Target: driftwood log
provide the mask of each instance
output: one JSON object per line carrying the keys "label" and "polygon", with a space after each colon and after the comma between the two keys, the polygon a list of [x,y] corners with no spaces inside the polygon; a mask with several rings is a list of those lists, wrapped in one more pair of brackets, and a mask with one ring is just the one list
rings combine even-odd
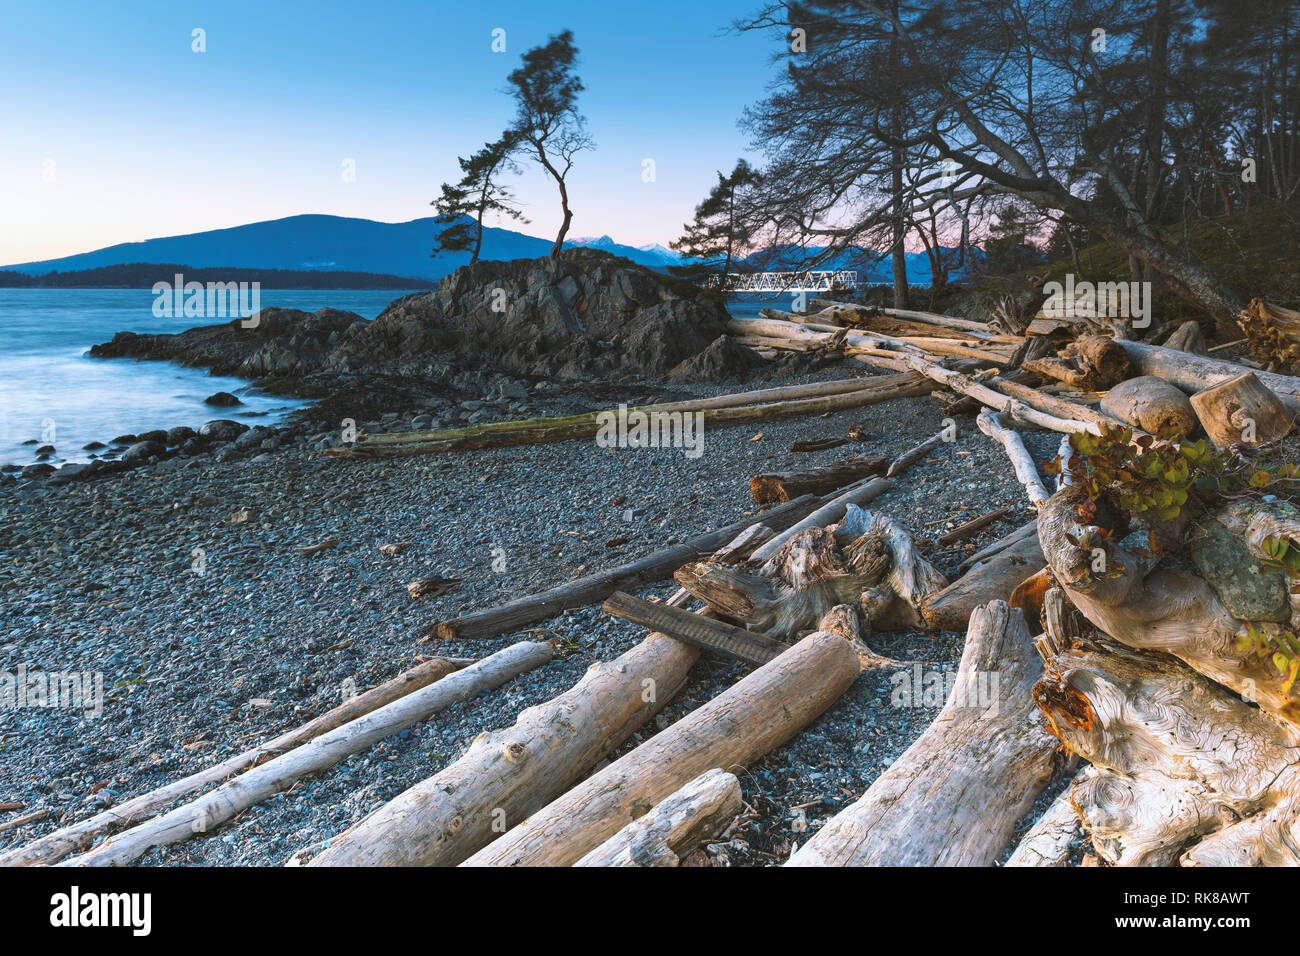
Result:
{"label": "driftwood log", "polygon": [[1187,396],[1178,388],[1159,378],[1152,376],[1138,376],[1113,387],[1103,398],[1100,405],[1101,411],[1124,424],[1134,426],[1154,435],[1165,429],[1173,429],[1175,439],[1196,433],[1197,417]]}
{"label": "driftwood log", "polygon": [[1047,672],[1032,692],[1056,736],[1091,763],[1074,782],[1069,798],[1100,857],[1116,865],[1299,865],[1300,733],[1165,654],[1137,652],[1100,638],[1097,642],[1079,641],[1047,653]]}
{"label": "driftwood log", "polygon": [[879,456],[863,456],[834,464],[798,471],[759,474],[750,479],[750,487],[755,501],[761,504],[789,501],[804,495],[821,495],[883,472],[888,465],[888,460]]}
{"label": "driftwood log", "polygon": [[212,784],[222,782],[235,774],[295,747],[437,681],[473,661],[436,658],[417,665],[397,677],[352,698],[318,717],[263,744],[229,758],[214,766],[124,802],[86,819],[68,825],[27,844],[0,855],[0,866],[24,866],[54,863],[71,853],[86,849],[96,837],[150,817],[170,806],[178,799]]}
{"label": "driftwood log", "polygon": [[1056,742],[1035,718],[1030,689],[1043,671],[1021,613],[996,600],[976,612],[972,618],[956,680],[942,711],[921,737],[873,783],[860,799],[834,817],[789,859],[790,866],[874,866],[992,865],[1006,848],[1016,823],[1026,813],[1051,776]]}
{"label": "driftwood log", "polygon": [[1038,473],[1037,468],[1018,433],[1014,430],[1004,425],[998,416],[988,408],[977,415],[977,427],[986,435],[998,442],[1003,448],[1012,465],[1018,481],[1022,484],[1031,503],[1036,508],[1040,508],[1048,498],[1048,493]]}
{"label": "driftwood log", "polygon": [[1294,428],[1293,417],[1279,399],[1265,388],[1253,372],[1245,371],[1241,375],[1200,391],[1191,396],[1190,405],[1210,439],[1222,449],[1238,443],[1251,446],[1269,444],[1288,435]]}
{"label": "driftwood log", "polygon": [[934,630],[965,631],[975,609],[995,599],[1006,601],[1024,581],[1042,570],[1047,564],[1031,524],[1027,533],[1023,528],[995,551],[990,548],[985,558],[978,561],[959,578],[944,588],[931,594],[920,606],[925,623]]}
{"label": "driftwood log", "polygon": [[329,847],[312,859],[311,866],[447,866],[459,863],[571,787],[664,706],[678,691],[699,654],[697,649],[661,634],[653,634],[613,661],[593,664],[575,687],[553,699],[522,711],[514,726],[479,735],[457,762],[410,788],[329,842]]}
{"label": "driftwood log", "polygon": [[1132,376],[1132,364],[1123,347],[1113,338],[1097,335],[1083,335],[1071,342],[1061,356],[1023,361],[1022,368],[1043,376],[1056,379],[1086,390],[1108,389]]}
{"label": "driftwood log", "polygon": [[1004,865],[1011,867],[1060,867],[1066,865],[1072,844],[1080,832],[1080,821],[1071,801],[1071,792],[1068,786],[1052,803],[1021,840]]}
{"label": "driftwood log", "polygon": [[749,674],[719,696],[672,725],[520,823],[462,864],[469,866],[570,866],[692,779],[715,767],[737,773],[802,730],[853,684],[860,667],[849,641],[829,633],[814,633],[766,665]]}
{"label": "driftwood log", "polygon": [[520,642],[313,739],[244,773],[197,799],[121,833],[68,862],[72,865],[96,866],[121,865],[137,859],[151,848],[173,844],[208,832],[240,812],[285,789],[304,776],[332,767],[346,756],[368,748],[380,740],[432,716],[447,707],[497,687],[521,673],[549,662],[554,652],[550,644],[538,642]]}
{"label": "driftwood log", "polygon": [[[1124,341],[1120,343],[1131,359],[1137,374],[1155,376],[1175,385],[1188,395],[1239,376],[1243,370],[1241,365],[1140,342]],[[1300,415],[1300,378],[1258,370],[1254,373],[1264,387],[1277,396],[1292,415]]]}
{"label": "driftwood log", "polygon": [[715,768],[703,774],[653,807],[648,813],[629,824],[598,847],[573,864],[579,867],[627,866],[638,867],[679,866],[682,859],[702,844],[722,831],[743,809],[741,788],[735,775]]}
{"label": "driftwood log", "polygon": [[[445,640],[489,638],[516,630],[560,614],[565,610],[601,601],[617,590],[627,590],[669,578],[682,564],[708,555],[725,546],[734,546],[737,535],[749,532],[755,523],[752,517],[619,566],[585,576],[536,594],[525,596],[503,604],[433,623],[423,633]],[[821,500],[812,496],[804,496],[772,508],[757,523],[779,532],[793,525],[823,505]]]}
{"label": "driftwood log", "polygon": [[808,515],[766,541],[750,555],[750,561],[757,564],[765,563],[792,539],[806,531],[826,526],[842,520],[851,505],[865,505],[893,487],[893,482],[886,478],[874,477],[851,486]]}
{"label": "driftwood log", "polygon": [[[1191,565],[1190,569],[1115,545],[1107,560],[1108,574],[1093,574],[1096,555],[1071,543],[1088,533],[1076,510],[1088,496],[1082,485],[1070,485],[1055,493],[1039,517],[1039,540],[1053,575],[1071,602],[1094,626],[1125,646],[1171,653],[1205,676],[1257,701],[1260,707],[1284,721],[1300,721],[1300,699],[1272,663],[1236,646],[1238,638],[1245,636],[1247,622],[1299,623],[1284,572],[1262,566],[1264,540],[1277,537],[1300,544],[1300,511],[1285,503],[1247,499],[1231,502],[1202,517],[1184,531],[1182,552]],[[1117,532],[1121,516],[1099,525]]]}

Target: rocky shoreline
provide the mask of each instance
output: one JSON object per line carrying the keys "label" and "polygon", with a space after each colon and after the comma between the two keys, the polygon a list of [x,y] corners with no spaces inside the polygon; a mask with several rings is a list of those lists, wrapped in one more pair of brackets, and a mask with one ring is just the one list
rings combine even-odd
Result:
{"label": "rocky shoreline", "polygon": [[616,404],[632,392],[673,395],[666,385],[742,380],[766,363],[722,333],[727,316],[720,300],[689,285],[599,251],[577,249],[559,259],[484,262],[457,270],[434,291],[399,297],[374,320],[329,307],[315,313],[267,307],[254,316],[173,334],[120,333],[90,349],[91,357],[168,361],[250,380],[259,390],[313,401],[276,426],[250,425],[227,418],[196,425],[102,439],[84,447],[92,460],[54,465],[60,452],[33,439],[37,461],[25,466],[0,465],[0,487],[40,480],[54,486],[113,475],[144,465],[211,454],[220,463],[272,453],[286,446],[318,451],[344,442],[357,431],[445,429],[485,421],[585,410],[606,396]]}
{"label": "rocky shoreline", "polygon": [[[292,852],[330,835],[456,758],[479,732],[512,724],[519,710],[570,688],[593,661],[613,659],[646,632],[587,607],[498,640],[416,643],[412,634],[430,620],[490,605],[617,563],[756,512],[746,481],[754,471],[830,462],[838,453],[791,454],[794,439],[844,433],[852,423],[877,436],[866,452],[897,452],[939,429],[941,411],[928,399],[904,399],[824,418],[712,429],[697,460],[672,449],[600,449],[587,440],[375,462],[329,462],[298,441],[219,463],[214,455],[174,458],[103,481],[77,482],[58,489],[37,481],[0,496],[0,655],[32,669],[102,671],[107,695],[102,718],[51,708],[0,713],[0,778],[8,781],[3,798],[51,811],[49,819],[0,834],[0,850],[212,763],[338,704],[343,686],[364,689],[392,677],[423,655],[480,657],[523,638],[549,640],[560,650],[556,660],[483,698],[467,701],[251,811],[209,837],[147,854],[141,864],[282,864]],[[835,811],[856,797],[932,720],[934,709],[894,707],[888,672],[864,672],[856,686],[806,732],[750,769],[742,782],[756,818],[742,833],[708,851],[714,865],[769,865],[781,862]],[[955,446],[922,462],[874,506],[911,528],[941,571],[952,574],[962,558],[1028,518],[1023,492],[1000,460],[1001,450],[970,427]],[[960,656],[961,634],[877,634],[877,652],[949,671]],[[741,665],[705,659],[657,721],[661,727],[712,697],[745,673]],[[945,530],[999,505],[1016,513],[953,549],[937,550],[932,541]],[[776,366],[752,380],[753,387],[844,377],[858,367],[791,370]],[[463,582],[444,596],[412,602],[404,584],[432,573]],[[1054,452],[1053,436],[1029,435],[1032,450],[1045,459]],[[293,552],[329,537],[341,542],[315,558]],[[591,398],[572,392],[544,401],[591,405]],[[390,557],[377,546],[401,540],[413,545]],[[698,395],[725,393],[730,386],[698,385]],[[666,595],[667,584],[638,592]]]}
{"label": "rocky shoreline", "polygon": [[[301,394],[320,388],[317,402],[274,428],[218,419],[194,429],[119,437],[120,457],[77,472],[10,478],[0,487],[0,658],[5,669],[102,673],[105,696],[100,717],[52,707],[0,712],[0,797],[49,816],[0,834],[0,851],[212,764],[329,709],[351,690],[365,690],[434,655],[480,658],[521,639],[547,640],[558,650],[555,660],[491,694],[461,703],[250,810],[210,836],[147,853],[141,865],[283,864],[292,853],[333,835],[398,793],[454,761],[480,732],[512,725],[519,711],[571,688],[593,662],[612,659],[645,637],[645,630],[586,606],[499,639],[417,642],[414,634],[430,622],[556,585],[757,513],[747,482],[757,472],[825,464],[842,453],[793,454],[794,440],[843,435],[854,424],[869,438],[855,453],[896,454],[938,431],[941,408],[927,398],[902,399],[822,417],[709,429],[698,458],[677,449],[609,449],[585,440],[366,462],[329,461],[320,452],[343,439],[344,418],[360,431],[417,430],[727,393],[739,378],[755,388],[872,374],[854,362],[797,357],[757,367],[715,337],[686,359],[662,352],[637,377],[565,375],[559,349],[529,370],[465,366],[454,350],[421,357],[422,369],[319,370],[286,380]],[[896,704],[890,671],[863,671],[854,687],[804,733],[747,769],[741,784],[752,810],[745,825],[706,850],[709,865],[776,865],[861,792],[930,724],[936,708]],[[964,557],[1029,519],[1028,503],[997,448],[970,426],[958,442],[924,459],[872,506],[910,528],[933,564],[950,576]],[[664,711],[613,756],[619,755],[736,682],[745,666],[705,656]],[[873,635],[874,650],[933,672],[951,672],[961,654],[963,635],[917,631]],[[953,548],[936,544],[942,532],[998,506],[1013,513]],[[434,574],[458,583],[445,594],[413,601],[405,584]],[[1055,436],[1025,436],[1041,460],[1055,454]],[[331,537],[339,544],[310,556],[300,552]],[[637,593],[667,595],[668,582]],[[739,365],[710,359],[729,352]]]}

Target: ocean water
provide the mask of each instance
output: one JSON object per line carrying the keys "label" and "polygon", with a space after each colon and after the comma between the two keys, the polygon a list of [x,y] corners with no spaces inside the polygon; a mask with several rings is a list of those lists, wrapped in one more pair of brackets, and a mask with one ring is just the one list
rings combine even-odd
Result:
{"label": "ocean water", "polygon": [[[0,289],[0,463],[26,464],[34,461],[37,444],[24,445],[30,439],[57,446],[52,463],[89,460],[83,445],[158,428],[186,425],[196,428],[212,418],[230,418],[250,424],[272,424],[306,402],[261,393],[243,379],[219,376],[167,362],[89,358],[89,349],[123,330],[144,333],[176,332],[223,319],[159,318],[153,315],[154,294],[148,289]],[[376,317],[401,292],[346,290],[261,290],[261,304],[315,311],[326,306],[357,312],[367,319]],[[202,400],[219,390],[234,393],[245,404],[224,409],[205,405]]]}

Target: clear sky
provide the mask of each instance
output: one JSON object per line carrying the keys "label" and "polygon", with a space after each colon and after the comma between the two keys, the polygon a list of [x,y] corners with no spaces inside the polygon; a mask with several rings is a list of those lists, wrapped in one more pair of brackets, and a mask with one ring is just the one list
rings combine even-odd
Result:
{"label": "clear sky", "polygon": [[[457,160],[498,135],[513,114],[504,81],[523,51],[565,28],[574,30],[586,90],[580,101],[598,149],[580,157],[570,177],[574,220],[570,236],[610,235],[634,246],[672,240],[721,169],[729,169],[748,144],[735,125],[742,108],[760,98],[775,69],[770,57],[778,38],[731,32],[733,19],[753,12],[760,0],[444,0],[226,0],[202,3],[155,0],[0,0],[0,263],[43,260],[128,241],[201,231],[303,213],[325,213],[398,222],[428,215],[441,182],[458,177]],[[532,168],[515,182],[531,224],[512,228],[552,236],[560,222],[553,184]],[[506,53],[492,52],[492,30],[505,29]],[[206,53],[192,51],[194,29],[205,31]],[[642,181],[645,159],[654,160],[654,182]],[[346,161],[353,162],[355,182],[344,179]]]}

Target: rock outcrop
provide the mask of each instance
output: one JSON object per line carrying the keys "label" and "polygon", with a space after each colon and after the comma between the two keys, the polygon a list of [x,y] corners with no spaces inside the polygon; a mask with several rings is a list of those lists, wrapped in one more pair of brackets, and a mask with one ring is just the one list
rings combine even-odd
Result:
{"label": "rock outcrop", "polygon": [[464,367],[486,367],[518,375],[579,379],[617,375],[664,375],[713,346],[715,354],[691,373],[705,376],[715,366],[742,371],[748,360],[720,339],[728,316],[718,300],[687,283],[595,250],[573,249],[558,258],[475,263],[445,277],[436,290],[398,298],[372,322],[352,313],[326,308],[314,314],[292,309],[264,308],[255,317],[169,335],[116,334],[111,342],[91,348],[92,356],[167,359],[251,379],[280,379],[373,372],[416,376],[447,365],[449,359]]}

